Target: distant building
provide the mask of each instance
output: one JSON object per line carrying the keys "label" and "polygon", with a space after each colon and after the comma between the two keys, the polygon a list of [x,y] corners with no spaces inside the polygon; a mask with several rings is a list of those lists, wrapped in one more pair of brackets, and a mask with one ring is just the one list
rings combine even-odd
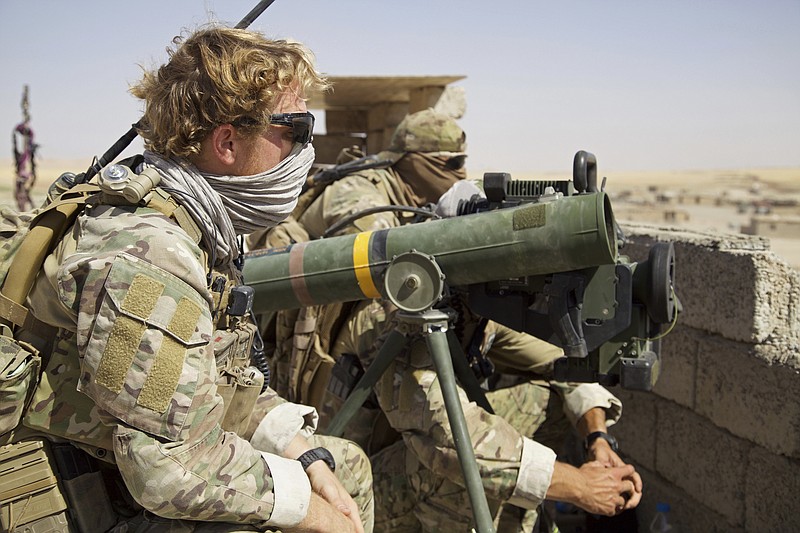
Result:
{"label": "distant building", "polygon": [[308,102],[309,110],[325,110],[324,134],[314,134],[314,145],[318,163],[332,164],[341,150],[355,146],[366,154],[373,154],[387,148],[395,128],[406,115],[432,107],[437,111],[457,119],[464,115],[466,108],[466,100],[463,88],[450,85],[465,78],[465,76],[442,75],[438,76],[398,76],[328,77],[334,89],[328,93],[311,95]]}
{"label": "distant building", "polygon": [[800,238],[800,216],[783,216],[772,214],[767,215],[755,215],[751,218],[750,225],[741,227],[741,233],[766,237],[781,238]]}

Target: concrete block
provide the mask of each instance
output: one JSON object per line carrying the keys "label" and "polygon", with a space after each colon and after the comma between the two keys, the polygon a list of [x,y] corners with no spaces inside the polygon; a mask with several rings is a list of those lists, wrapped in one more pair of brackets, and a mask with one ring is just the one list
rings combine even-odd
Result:
{"label": "concrete block", "polygon": [[784,260],[771,252],[767,254],[755,254],[754,259],[755,265],[760,275],[755,278],[756,285],[755,290],[758,297],[755,320],[758,330],[768,332],[767,340],[771,337],[783,337],[794,339],[796,345],[800,333],[800,274]]}
{"label": "concrete block", "polygon": [[338,156],[342,149],[356,146],[363,151],[366,150],[366,143],[364,137],[355,137],[347,135],[329,134],[325,135],[314,135],[314,145],[316,157],[315,163],[334,164]]}
{"label": "concrete block", "polygon": [[757,331],[754,319],[756,315],[757,295],[755,291],[756,279],[759,274],[751,253],[743,252],[721,253],[697,246],[676,243],[676,276],[676,288],[684,310],[681,323],[731,339],[748,342],[757,342],[767,336],[769,332]]}
{"label": "concrete block", "polygon": [[427,109],[435,106],[445,90],[445,86],[428,86],[409,90],[409,113],[413,113]]}
{"label": "concrete block", "polygon": [[651,470],[655,470],[656,430],[658,422],[656,404],[659,398],[652,393],[640,391],[630,391],[617,387],[608,389],[621,400],[623,405],[622,415],[619,422],[609,428],[609,432],[619,440],[624,460],[630,458],[637,463]]}
{"label": "concrete block", "polygon": [[704,505],[725,516],[726,520],[734,524],[742,524],[744,519],[744,485],[742,481],[746,472],[746,460],[751,444],[715,426],[691,411],[666,400],[662,400],[657,404],[658,420],[656,451],[656,473],[691,495]]}
{"label": "concrete block", "polygon": [[713,336],[702,337],[699,347],[697,365],[696,412],[720,427],[726,429],[735,435],[758,444],[775,453],[800,458],[800,399],[800,371],[784,365],[766,363],[756,352],[765,348],[730,341]]}
{"label": "concrete block", "polygon": [[648,531],[656,511],[657,503],[666,503],[670,505],[670,520],[675,530],[688,533],[739,533],[745,531],[742,523],[730,523],[726,517],[716,512],[699,502],[691,495],[679,489],[655,473],[635,465],[643,480],[643,495],[642,500],[636,510],[638,519],[639,531],[644,532]]}
{"label": "concrete block", "polygon": [[394,129],[408,113],[408,104],[404,102],[388,102],[373,105],[369,109],[367,115],[367,129],[370,133],[375,130],[382,130],[386,128]]}
{"label": "concrete block", "polygon": [[662,339],[661,350],[661,373],[652,392],[693,410],[695,401],[695,384],[698,346],[702,339],[704,333],[678,324],[675,329]]}
{"label": "concrete block", "polygon": [[799,505],[800,491],[800,462],[773,454],[762,448],[756,446],[750,451],[747,475],[743,481],[746,485],[746,514],[745,523],[747,531],[800,531],[800,509]]}
{"label": "concrete block", "polygon": [[684,312],[678,322],[698,329],[719,334],[730,339],[753,343],[763,342],[772,337],[797,337],[800,332],[800,321],[797,308],[800,301],[800,275],[783,260],[769,251],[769,240],[761,238],[737,234],[721,235],[644,225],[627,225],[623,228],[630,239],[622,251],[636,260],[645,260],[647,250],[655,241],[669,241],[675,244],[676,264],[675,273],[676,289],[684,307]]}
{"label": "concrete block", "polygon": [[368,129],[368,118],[366,110],[340,109],[342,110],[332,109],[325,112],[325,120],[326,132],[329,134],[335,133],[352,135],[353,132],[360,132],[365,133]]}
{"label": "concrete block", "polygon": [[381,151],[388,146],[390,138],[385,136],[383,130],[373,130],[368,133],[366,141],[367,151],[368,154],[374,154]]}

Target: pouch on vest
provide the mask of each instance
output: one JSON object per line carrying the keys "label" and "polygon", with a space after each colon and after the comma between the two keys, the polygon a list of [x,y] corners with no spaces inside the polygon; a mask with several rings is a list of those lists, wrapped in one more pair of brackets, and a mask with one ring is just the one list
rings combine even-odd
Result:
{"label": "pouch on vest", "polygon": [[221,425],[224,430],[240,433],[245,430],[264,382],[264,375],[256,368],[250,365],[250,354],[256,327],[249,323],[241,323],[234,331],[216,330],[214,338],[214,352],[218,370],[217,383],[217,392],[223,398],[224,412]]}
{"label": "pouch on vest", "polygon": [[224,413],[221,426],[224,430],[240,434],[244,433],[247,428],[251,415],[261,391],[264,380],[264,376],[256,367],[251,366],[247,367],[235,367],[227,370],[220,374],[217,381],[218,391],[224,400]]}
{"label": "pouch on vest", "polygon": [[292,353],[295,333],[294,328],[301,308],[281,310],[276,313],[272,326],[275,347],[270,358],[270,363],[272,370],[272,377],[271,386],[280,396],[293,402],[298,402],[297,391],[290,387],[290,383],[296,381],[292,379]]}
{"label": "pouch on vest", "polygon": [[301,309],[294,327],[294,341],[291,360],[290,390],[295,392],[298,402],[321,409],[335,360],[330,354],[331,343],[350,313],[353,303],[335,303],[323,306],[306,307]]}
{"label": "pouch on vest", "polygon": [[0,244],[0,284],[3,283],[7,274],[12,261],[23,240],[28,233],[31,222],[36,215],[38,211],[23,212],[21,213],[8,206],[0,205],[0,237],[2,237]]}
{"label": "pouch on vest", "polygon": [[117,516],[113,509],[102,473],[94,457],[70,444],[64,443],[55,443],[50,445],[52,455],[58,472],[58,476],[69,504],[69,512],[78,530],[83,533],[103,533],[110,530],[117,521]]}
{"label": "pouch on vest", "polygon": [[0,334],[0,436],[17,427],[38,380],[41,361],[37,350],[28,344],[13,338],[10,328],[3,325]]}
{"label": "pouch on vest", "polygon": [[0,447],[0,531],[69,531],[66,516],[67,505],[53,467],[53,459],[47,441],[43,439],[30,440]]}

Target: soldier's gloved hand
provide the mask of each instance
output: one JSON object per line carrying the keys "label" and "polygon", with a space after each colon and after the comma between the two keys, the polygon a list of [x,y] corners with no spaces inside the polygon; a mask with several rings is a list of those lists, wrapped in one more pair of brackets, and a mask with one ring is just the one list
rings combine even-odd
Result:
{"label": "soldier's gloved hand", "polygon": [[357,533],[364,533],[364,529],[362,524],[357,505],[344,487],[327,465],[322,461],[316,461],[306,469],[311,485],[313,491],[318,494],[334,507],[350,519]]}
{"label": "soldier's gloved hand", "polygon": [[457,182],[441,196],[434,210],[435,214],[442,218],[449,218],[457,215],[458,208],[460,201],[464,201],[472,199],[476,195],[486,198],[484,192],[473,182],[464,180]]}

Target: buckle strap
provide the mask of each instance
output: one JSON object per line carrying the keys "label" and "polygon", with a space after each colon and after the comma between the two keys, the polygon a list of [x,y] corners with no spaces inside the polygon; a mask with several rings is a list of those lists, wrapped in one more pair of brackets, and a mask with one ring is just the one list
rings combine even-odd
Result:
{"label": "buckle strap", "polygon": [[185,207],[178,204],[172,196],[162,189],[157,187],[146,197],[147,207],[157,210],[166,216],[172,219],[198,244],[202,238],[202,233],[192,217],[188,213]]}
{"label": "buckle strap", "polygon": [[15,326],[20,327],[24,324],[28,316],[28,312],[27,308],[0,293],[0,318],[9,323]]}

